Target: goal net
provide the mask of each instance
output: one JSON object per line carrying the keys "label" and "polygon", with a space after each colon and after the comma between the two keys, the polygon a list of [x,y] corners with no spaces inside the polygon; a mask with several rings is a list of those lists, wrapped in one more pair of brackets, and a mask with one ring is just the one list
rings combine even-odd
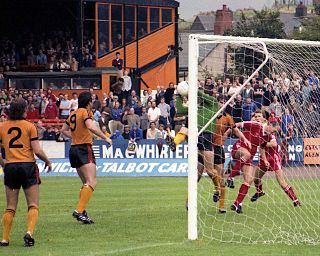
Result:
{"label": "goal net", "polygon": [[[199,35],[191,35],[189,41],[189,120],[188,143],[189,149],[188,210],[188,233],[191,240],[199,238],[224,242],[249,243],[320,244],[320,228],[319,223],[320,213],[320,171],[317,166],[320,162],[320,84],[316,74],[320,74],[320,43],[297,41]],[[283,179],[276,176],[276,172],[267,171],[262,179],[253,179],[258,177],[258,171],[252,173],[253,182],[241,205],[243,213],[237,213],[229,208],[239,199],[238,193],[245,194],[239,187],[243,188],[244,179],[241,172],[233,178],[234,188],[225,187],[225,198],[224,202],[214,202],[214,193],[218,190],[221,201],[223,186],[217,187],[214,178],[208,169],[212,168],[209,163],[216,163],[214,171],[218,170],[219,165],[223,167],[224,175],[221,184],[225,184],[230,171],[237,162],[231,158],[232,148],[237,139],[233,132],[224,140],[225,164],[221,164],[221,155],[212,157],[205,152],[211,139],[206,134],[212,132],[215,136],[219,136],[216,124],[222,113],[230,115],[236,123],[251,120],[260,109],[264,118],[261,123],[278,122],[281,128],[276,134],[277,146],[276,152],[282,165]],[[260,183],[265,194],[252,203],[251,198],[258,190],[261,196]],[[259,165],[259,148],[253,160],[254,169]],[[197,183],[199,168],[205,172],[201,180]],[[249,129],[250,136],[258,136]],[[218,112],[212,109],[218,106]],[[221,213],[224,208],[227,213]],[[213,102],[207,104],[208,100]]]}

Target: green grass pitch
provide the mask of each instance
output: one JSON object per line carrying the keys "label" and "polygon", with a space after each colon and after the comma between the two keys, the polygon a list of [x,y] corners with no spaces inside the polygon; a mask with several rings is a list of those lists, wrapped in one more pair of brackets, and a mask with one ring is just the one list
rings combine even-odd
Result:
{"label": "green grass pitch", "polygon": [[[103,255],[157,255],[161,256],[210,255],[221,255],[225,256],[232,255],[320,255],[320,246],[274,244],[276,245],[224,243],[203,239],[193,242],[187,241],[187,214],[184,207],[187,190],[187,178],[98,178],[98,184],[88,208],[88,212],[96,223],[92,225],[83,225],[74,220],[71,215],[77,203],[80,185],[80,180],[75,177],[49,177],[42,179],[40,205],[40,215],[35,234],[36,244],[34,248],[24,248],[22,239],[26,226],[26,205],[22,192],[20,196],[20,200],[17,213],[12,227],[10,246],[0,248],[0,255],[39,255],[43,256],[66,255],[82,255],[86,256]],[[5,209],[5,196],[3,191],[0,195],[0,208]],[[235,219],[235,213],[229,211],[226,218]],[[319,212],[310,212],[310,214],[319,216]],[[236,191],[233,191],[229,196],[233,197]],[[274,182],[269,184],[274,187]]]}

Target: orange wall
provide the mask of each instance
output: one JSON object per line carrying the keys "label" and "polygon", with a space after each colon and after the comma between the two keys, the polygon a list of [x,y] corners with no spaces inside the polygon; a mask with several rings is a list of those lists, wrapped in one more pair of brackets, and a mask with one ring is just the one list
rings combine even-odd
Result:
{"label": "orange wall", "polygon": [[[139,68],[151,62],[168,53],[168,45],[175,45],[175,31],[174,24],[173,24],[166,27],[139,40]],[[130,68],[136,68],[136,41],[127,46],[126,47],[126,66]],[[115,57],[115,51],[106,56],[97,60],[97,67],[111,67],[112,61]],[[124,56],[124,51],[122,47],[121,49],[116,50],[121,53],[122,59]]]}
{"label": "orange wall", "polygon": [[[166,65],[163,64],[148,72],[142,75],[143,80],[153,89],[155,90],[157,86],[159,86],[164,85],[166,89],[170,81],[171,82],[176,83],[176,59],[172,59],[165,64]],[[141,90],[147,89],[143,83],[141,83]]]}

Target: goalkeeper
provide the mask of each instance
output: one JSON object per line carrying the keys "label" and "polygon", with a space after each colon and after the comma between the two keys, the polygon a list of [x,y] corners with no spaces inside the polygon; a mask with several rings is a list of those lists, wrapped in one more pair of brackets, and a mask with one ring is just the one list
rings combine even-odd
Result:
{"label": "goalkeeper", "polygon": [[[215,120],[205,129],[205,131],[199,135],[198,140],[198,147],[199,151],[198,156],[198,182],[201,177],[204,170],[205,169],[207,173],[212,180],[215,187],[215,191],[213,195],[213,201],[218,203],[220,196],[220,188],[221,178],[218,172],[214,168],[214,161],[213,142],[215,126]],[[216,99],[206,94],[202,90],[198,89],[198,128],[200,129],[205,126],[216,113],[219,109],[218,103]],[[176,138],[171,138],[168,133],[167,141],[172,151],[175,151],[176,146],[180,144],[187,139],[188,133],[188,117],[184,118],[185,120],[185,126],[182,127],[175,137]],[[177,97],[176,104],[176,112],[175,121],[181,121],[180,117],[186,115],[188,108],[182,102],[181,97]]]}

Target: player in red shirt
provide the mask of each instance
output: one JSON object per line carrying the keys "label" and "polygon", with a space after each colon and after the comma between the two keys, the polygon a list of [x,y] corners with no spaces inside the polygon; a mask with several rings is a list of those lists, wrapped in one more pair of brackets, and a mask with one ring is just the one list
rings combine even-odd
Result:
{"label": "player in red shirt", "polygon": [[[234,189],[234,183],[233,178],[238,174],[242,167],[244,163],[243,161],[240,157],[240,159],[236,160],[236,162],[232,169],[232,170],[226,182],[227,187]],[[252,121],[258,122],[262,124],[266,124],[266,121],[261,111],[262,110],[257,110],[252,118]],[[243,163],[241,163],[242,161]],[[248,133],[247,134],[248,136]],[[250,133],[249,134],[250,136]]]}
{"label": "player in red shirt", "polygon": [[260,148],[260,154],[259,165],[255,171],[255,177],[254,181],[257,192],[252,196],[251,201],[254,202],[261,196],[266,195],[263,191],[262,184],[262,179],[267,171],[271,171],[275,172],[277,181],[284,191],[289,197],[293,201],[293,205],[296,207],[302,206],[296,195],[292,187],[285,181],[281,164],[281,158],[279,152],[279,146],[276,139],[275,135],[271,134],[265,138],[265,142]]}
{"label": "player in red shirt", "polygon": [[231,207],[231,210],[235,211],[238,213],[242,213],[242,208],[241,204],[247,193],[254,179],[254,171],[252,163],[253,158],[255,155],[259,146],[265,142],[264,137],[278,131],[280,127],[279,123],[275,122],[265,125],[259,122],[253,121],[244,122],[237,124],[238,127],[242,127],[244,129],[243,133],[247,139],[251,142],[251,148],[248,147],[242,140],[238,140],[233,146],[232,153],[232,158],[236,160],[241,160],[236,162],[234,169],[243,170],[244,181],[241,186],[237,197],[234,203]]}

